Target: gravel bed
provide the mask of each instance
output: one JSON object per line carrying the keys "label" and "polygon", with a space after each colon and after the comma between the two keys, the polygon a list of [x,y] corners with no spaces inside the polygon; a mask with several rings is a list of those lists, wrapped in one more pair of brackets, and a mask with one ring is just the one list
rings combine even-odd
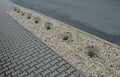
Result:
{"label": "gravel bed", "polygon": [[[95,36],[83,31],[78,29],[74,27],[64,23],[52,18],[46,16],[29,9],[21,7],[22,6],[15,6],[18,7],[20,9],[20,13],[19,13],[12,9],[6,12],[13,17],[16,21],[22,25],[31,32],[38,37],[51,48],[64,58],[66,60],[77,69],[85,74],[89,75],[87,76],[98,77],[120,77],[120,46],[115,45],[107,41]],[[95,55],[92,57],[89,56],[88,51],[90,51],[91,50],[92,52],[93,50]],[[28,16],[30,16],[30,19],[28,19]],[[21,14],[24,13],[24,15]],[[35,22],[38,21],[37,23]]]}

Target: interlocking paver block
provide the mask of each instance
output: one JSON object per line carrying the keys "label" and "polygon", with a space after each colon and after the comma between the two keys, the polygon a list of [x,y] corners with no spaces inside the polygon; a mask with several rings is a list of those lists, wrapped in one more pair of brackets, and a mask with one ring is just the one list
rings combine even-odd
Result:
{"label": "interlocking paver block", "polygon": [[4,73],[7,75],[12,74],[10,73],[14,72],[14,69],[13,68],[8,70]]}
{"label": "interlocking paver block", "polygon": [[56,70],[51,73],[50,72],[49,76],[52,77],[56,76],[60,73]]}
{"label": "interlocking paver block", "polygon": [[44,76],[42,77],[46,77],[49,73],[53,72],[49,69],[46,70],[40,73]]}
{"label": "interlocking paver block", "polygon": [[10,62],[6,62],[3,66],[4,67],[6,67],[10,65],[11,63]]}
{"label": "interlocking paver block", "polygon": [[60,74],[56,76],[58,77],[69,77],[67,73],[63,72]]}
{"label": "interlocking paver block", "polygon": [[31,63],[31,61],[30,60],[26,60],[23,64],[25,66]]}
{"label": "interlocking paver block", "polygon": [[58,63],[58,64],[60,67],[65,64],[67,63],[63,60]]}
{"label": "interlocking paver block", "polygon": [[41,63],[36,64],[35,67],[37,68],[41,67],[45,65],[42,61]]}
{"label": "interlocking paver block", "polygon": [[57,70],[61,73],[67,69],[65,66],[63,66],[58,69]]}
{"label": "interlocking paver block", "polygon": [[36,65],[37,63],[38,62],[34,61],[28,65],[31,67],[32,67]]}
{"label": "interlocking paver block", "polygon": [[45,65],[41,67],[45,70],[48,69],[51,65],[48,63]]}
{"label": "interlocking paver block", "polygon": [[12,72],[12,76],[14,77],[20,73],[22,72],[19,70]]}
{"label": "interlocking paver block", "polygon": [[15,65],[14,69],[17,70],[24,67],[22,66],[24,65],[20,64],[16,66]]}
{"label": "interlocking paver block", "polygon": [[43,57],[40,58],[36,61],[39,63],[45,60],[45,58]]}
{"label": "interlocking paver block", "polygon": [[28,75],[24,77],[34,77],[35,75],[33,72]]}
{"label": "interlocking paver block", "polygon": [[73,67],[70,67],[67,71],[66,69],[66,73],[69,74],[73,73],[75,70]]}
{"label": "interlocking paver block", "polygon": [[75,77],[77,76],[72,73],[69,77]]}
{"label": "interlocking paver block", "polygon": [[28,69],[27,72],[30,73],[35,70],[37,69],[33,66],[33,67]]}
{"label": "interlocking paver block", "polygon": [[44,71],[41,67],[40,68],[36,68],[38,69],[33,72],[37,75],[41,73],[43,71]]}
{"label": "interlocking paver block", "polygon": [[56,59],[53,60],[49,63],[52,65],[59,63],[60,62]]}
{"label": "interlocking paver block", "polygon": [[52,67],[48,67],[51,69],[49,70],[55,70],[61,67],[57,66],[59,65],[54,64]]}
{"label": "interlocking paver block", "polygon": [[27,64],[26,67],[25,65],[22,69],[21,67],[21,71],[24,71],[30,68]]}
{"label": "interlocking paver block", "polygon": [[27,75],[28,73],[25,71],[17,75],[20,77],[23,77]]}
{"label": "interlocking paver block", "polygon": [[42,62],[45,64],[46,64],[52,61],[51,60],[50,58],[47,59]]}

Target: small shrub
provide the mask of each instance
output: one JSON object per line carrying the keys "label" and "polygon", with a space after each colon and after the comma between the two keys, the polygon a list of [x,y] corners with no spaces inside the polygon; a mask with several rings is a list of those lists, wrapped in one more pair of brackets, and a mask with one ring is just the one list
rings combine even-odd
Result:
{"label": "small shrub", "polygon": [[17,11],[17,13],[20,13],[20,11]]}
{"label": "small shrub", "polygon": [[90,58],[94,57],[95,53],[92,51],[88,51],[88,55]]}
{"label": "small shrub", "polygon": [[23,13],[22,16],[24,15]]}
{"label": "small shrub", "polygon": [[54,24],[50,22],[46,22],[45,25],[46,29],[49,30],[50,30],[53,25]]}
{"label": "small shrub", "polygon": [[28,19],[31,19],[30,15],[29,17],[28,15]]}
{"label": "small shrub", "polygon": [[40,22],[41,18],[38,16],[36,17],[34,17],[34,21],[36,24]]}
{"label": "small shrub", "polygon": [[68,40],[70,38],[68,36],[64,36],[63,39],[64,40]]}
{"label": "small shrub", "polygon": [[87,51],[87,55],[91,58],[99,55],[96,54],[98,54],[98,50],[95,46],[91,45],[90,45],[86,47]]}
{"label": "small shrub", "polygon": [[22,16],[26,14],[25,13],[24,11],[21,11],[21,14]]}
{"label": "small shrub", "polygon": [[49,26],[48,24],[46,27],[47,30],[50,30],[51,28],[50,24]]}
{"label": "small shrub", "polygon": [[35,22],[36,24],[39,23],[37,20]]}

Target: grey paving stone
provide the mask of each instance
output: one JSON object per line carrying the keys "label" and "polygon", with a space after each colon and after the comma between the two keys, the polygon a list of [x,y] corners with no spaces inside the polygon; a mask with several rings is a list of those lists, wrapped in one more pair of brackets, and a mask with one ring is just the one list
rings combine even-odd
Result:
{"label": "grey paving stone", "polygon": [[3,72],[1,75],[0,73],[0,77],[5,77],[5,74]]}
{"label": "grey paving stone", "polygon": [[60,67],[64,65],[65,64],[67,63],[63,60],[58,63],[58,64]]}
{"label": "grey paving stone", "polygon": [[12,76],[14,77],[22,72],[19,70],[15,70],[17,71],[12,72]]}
{"label": "grey paving stone", "polygon": [[45,64],[46,64],[52,61],[51,60],[50,58],[47,59],[42,62]]}
{"label": "grey paving stone", "polygon": [[64,71],[68,74],[74,73],[73,72],[76,70],[72,67],[71,67],[68,69]]}
{"label": "grey paving stone", "polygon": [[69,77],[76,77],[76,75],[72,73]]}
{"label": "grey paving stone", "polygon": [[[33,57],[30,55],[25,58],[26,61],[31,59]],[[27,54],[26,53],[26,55],[27,55]]]}
{"label": "grey paving stone", "polygon": [[0,74],[3,73],[4,73],[9,69],[6,67],[4,68],[1,70],[0,69]]}
{"label": "grey paving stone", "polygon": [[20,60],[17,58],[16,58],[10,62],[15,63]]}
{"label": "grey paving stone", "polygon": [[37,63],[38,62],[34,61],[30,63],[29,66],[32,67],[36,65]]}
{"label": "grey paving stone", "polygon": [[55,60],[53,60],[49,63],[52,65],[57,64],[59,62],[56,58]]}
{"label": "grey paving stone", "polygon": [[35,77],[35,74],[33,72],[31,73],[24,77]]}
{"label": "grey paving stone", "polygon": [[17,63],[14,63],[8,66],[9,68],[10,69],[15,67],[16,65],[17,67]]}
{"label": "grey paving stone", "polygon": [[55,70],[61,67],[57,66],[59,65],[54,64],[52,67],[48,67],[51,69],[49,70]]}
{"label": "grey paving stone", "polygon": [[49,73],[53,72],[49,69],[46,70],[42,72],[41,73],[43,77],[46,77]]}
{"label": "grey paving stone", "polygon": [[22,66],[24,65],[20,64],[16,66],[15,65],[14,69],[17,70],[24,67]]}
{"label": "grey paving stone", "polygon": [[25,66],[19,70],[24,71],[30,68],[27,64],[26,66]]}
{"label": "grey paving stone", "polygon": [[38,60],[38,57],[36,56],[34,57],[33,57],[30,59],[32,62]]}
{"label": "grey paving stone", "polygon": [[45,70],[48,69],[51,65],[48,63],[45,65],[41,67]]}
{"label": "grey paving stone", "polygon": [[23,64],[25,66],[31,63],[31,61],[30,60],[26,60]]}
{"label": "grey paving stone", "polygon": [[12,74],[10,73],[14,72],[14,69],[13,68],[8,70],[4,73],[7,75]]}
{"label": "grey paving stone", "polygon": [[44,71],[41,67],[39,68],[33,72],[37,75],[39,74],[43,71]]}
{"label": "grey paving stone", "polygon": [[45,58],[43,57],[40,58],[36,61],[39,63],[45,60]]}
{"label": "grey paving stone", "polygon": [[31,73],[31,72],[36,70],[36,69],[33,65],[33,67],[28,69],[27,72],[30,73]]}
{"label": "grey paving stone", "polygon": [[76,76],[80,76],[80,73],[78,71],[74,71],[74,73]]}
{"label": "grey paving stone", "polygon": [[16,63],[19,64],[24,63],[26,61],[24,59],[20,59],[22,60],[18,59],[20,60]]}
{"label": "grey paving stone", "polygon": [[23,77],[29,74],[25,71],[17,75],[20,77]]}
{"label": "grey paving stone", "polygon": [[56,76],[57,77],[69,77],[67,73],[63,72],[62,73]]}
{"label": "grey paving stone", "polygon": [[6,62],[3,66],[4,67],[6,67],[10,65],[11,63],[10,62]]}
{"label": "grey paving stone", "polygon": [[60,73],[56,70],[49,74],[50,77],[54,77],[58,75]]}
{"label": "grey paving stone", "polygon": [[39,63],[34,66],[37,68],[44,66],[44,63],[42,62]]}
{"label": "grey paving stone", "polygon": [[0,66],[0,70],[4,67]]}
{"label": "grey paving stone", "polygon": [[65,66],[63,66],[58,69],[57,70],[61,73],[67,69]]}
{"label": "grey paving stone", "polygon": [[35,76],[37,77],[44,77],[40,74],[39,74],[37,75]]}

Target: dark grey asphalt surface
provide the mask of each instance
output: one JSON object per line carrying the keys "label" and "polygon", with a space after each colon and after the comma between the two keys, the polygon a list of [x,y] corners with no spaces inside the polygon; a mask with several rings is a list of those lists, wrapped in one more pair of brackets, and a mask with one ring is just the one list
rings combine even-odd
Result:
{"label": "dark grey asphalt surface", "polygon": [[11,3],[7,0],[0,0],[0,77],[86,77],[79,72],[66,61],[57,54],[52,50],[48,47],[36,37],[22,26],[19,24],[11,17],[7,14],[5,13],[7,10],[12,8],[12,7]]}
{"label": "dark grey asphalt surface", "polygon": [[74,26],[90,33],[95,35],[112,42],[120,45],[120,0],[10,0],[18,4],[29,8],[35,10],[39,12],[47,15],[60,20],[64,22]]}

